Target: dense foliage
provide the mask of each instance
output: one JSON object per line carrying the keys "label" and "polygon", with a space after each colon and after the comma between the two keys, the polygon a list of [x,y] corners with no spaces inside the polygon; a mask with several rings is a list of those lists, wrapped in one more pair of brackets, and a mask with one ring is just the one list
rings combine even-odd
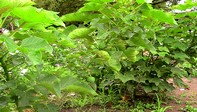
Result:
{"label": "dense foliage", "polygon": [[[161,93],[172,90],[174,86],[168,82],[168,78],[173,78],[176,85],[181,86],[185,86],[181,78],[190,75],[196,75],[197,65],[197,41],[196,26],[197,14],[196,10],[184,11],[197,5],[197,3],[189,0],[184,4],[176,5],[172,7],[171,12],[167,12],[161,9],[152,8],[151,0],[117,0],[115,3],[114,0],[87,0],[83,7],[76,12],[64,15],[60,17],[55,12],[37,8],[33,6],[35,4],[30,0],[0,0],[0,57],[0,72],[1,76],[0,81],[0,111],[9,112],[16,109],[20,111],[29,108],[39,112],[56,112],[63,104],[62,100],[70,92],[80,93],[83,96],[90,95],[97,95],[101,92],[113,91],[119,97],[127,95],[133,102],[137,96],[147,95],[151,93]],[[65,26],[64,22],[67,23],[78,22],[82,24]],[[179,8],[179,13],[174,10]]]}

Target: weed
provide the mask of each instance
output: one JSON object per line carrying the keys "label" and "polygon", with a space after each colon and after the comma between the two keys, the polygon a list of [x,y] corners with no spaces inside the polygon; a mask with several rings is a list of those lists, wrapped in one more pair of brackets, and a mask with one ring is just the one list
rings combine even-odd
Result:
{"label": "weed", "polygon": [[157,109],[152,111],[153,112],[164,112],[168,109],[172,107],[171,106],[161,107],[161,105],[162,101],[160,100],[158,95],[156,93],[157,101]]}
{"label": "weed", "polygon": [[185,108],[183,108],[179,109],[185,112],[197,112],[197,108],[194,107],[190,105],[186,105]]}

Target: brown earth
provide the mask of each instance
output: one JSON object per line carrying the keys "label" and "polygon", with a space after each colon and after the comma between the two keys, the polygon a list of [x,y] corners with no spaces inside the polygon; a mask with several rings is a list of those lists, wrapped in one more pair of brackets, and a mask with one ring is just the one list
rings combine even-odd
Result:
{"label": "brown earth", "polygon": [[190,105],[196,108],[197,108],[197,78],[193,78],[190,80],[189,80],[185,78],[183,80],[188,86],[188,88],[181,88],[177,87],[171,94],[170,92],[168,96],[172,98],[166,105],[167,106],[172,106],[172,108],[167,110],[166,112],[181,112],[181,110],[180,109],[185,107],[186,105]]}

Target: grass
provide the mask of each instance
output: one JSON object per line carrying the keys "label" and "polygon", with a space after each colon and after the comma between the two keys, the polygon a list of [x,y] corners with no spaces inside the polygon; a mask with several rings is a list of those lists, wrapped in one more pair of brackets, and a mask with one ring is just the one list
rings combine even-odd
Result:
{"label": "grass", "polygon": [[150,112],[165,112],[167,109],[172,108],[171,106],[161,107],[162,102],[157,94],[156,93],[157,101],[157,109]]}
{"label": "grass", "polygon": [[69,108],[77,112],[79,111],[83,111],[90,112],[93,110],[94,110],[97,112],[108,112],[116,110],[116,111],[120,110],[121,111],[125,110],[125,112],[143,112],[147,110],[149,110],[152,112],[164,112],[168,109],[172,107],[170,106],[163,107],[161,106],[162,102],[157,94],[156,93],[157,103],[155,104],[151,102],[147,103],[145,103],[141,101],[136,101],[135,104],[132,105],[131,102],[127,101],[124,101],[120,99],[118,100],[117,96],[114,96],[116,95],[112,93],[109,95],[102,94],[96,97],[90,96],[86,96],[84,97],[80,96],[74,97],[69,99],[69,103],[66,103],[65,107],[68,109]]}
{"label": "grass", "polygon": [[180,109],[181,111],[188,112],[197,112],[197,108],[194,107],[190,105],[186,105],[185,107]]}

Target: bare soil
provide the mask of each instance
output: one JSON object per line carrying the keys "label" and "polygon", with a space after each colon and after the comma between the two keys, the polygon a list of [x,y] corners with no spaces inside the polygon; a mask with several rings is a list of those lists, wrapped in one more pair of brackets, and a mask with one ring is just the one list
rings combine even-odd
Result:
{"label": "bare soil", "polygon": [[167,110],[166,112],[181,112],[181,108],[183,108],[187,105],[190,105],[196,108],[197,108],[197,78],[193,78],[190,80],[189,80],[185,78],[183,78],[183,80],[188,86],[188,88],[182,88],[176,87],[176,88],[171,94],[170,92],[168,96],[172,98],[172,100],[168,101],[166,105],[164,106],[172,106],[172,108]]}

